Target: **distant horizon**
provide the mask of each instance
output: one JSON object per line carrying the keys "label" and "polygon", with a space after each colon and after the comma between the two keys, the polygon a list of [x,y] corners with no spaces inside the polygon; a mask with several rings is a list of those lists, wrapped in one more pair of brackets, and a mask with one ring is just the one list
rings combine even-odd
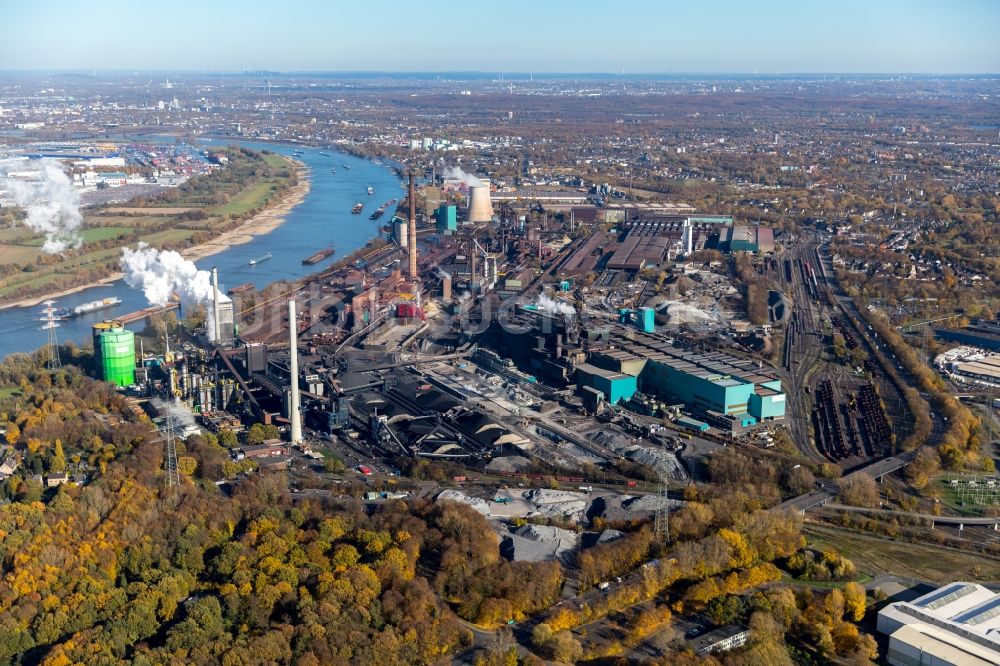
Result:
{"label": "distant horizon", "polygon": [[324,2],[317,0],[285,0],[280,4],[263,0],[178,0],[159,8],[124,0],[102,0],[96,3],[50,0],[43,3],[10,3],[4,10],[4,38],[0,43],[0,67],[4,70],[279,72],[464,72],[630,73],[641,76],[668,73],[870,73],[986,74],[1000,72],[1000,43],[995,33],[1000,23],[1000,3],[992,0],[841,0],[836,3],[815,3],[798,0],[666,2],[662,0],[620,0],[612,5],[598,0],[509,0],[500,6],[456,0],[437,0],[429,6],[406,0],[380,0],[376,3]]}
{"label": "distant horizon", "polygon": [[106,74],[145,74],[220,75],[254,76],[269,75],[277,76],[334,75],[358,76],[363,75],[468,75],[504,77],[523,78],[555,76],[597,76],[614,78],[671,77],[701,77],[710,78],[727,77],[750,78],[792,77],[838,77],[847,76],[868,77],[885,76],[908,77],[970,77],[981,78],[1000,77],[1000,71],[937,72],[933,71],[756,71],[642,71],[628,72],[569,70],[506,71],[486,69],[454,70],[419,69],[380,69],[360,70],[350,69],[282,70],[194,69],[155,67],[133,68],[40,68],[0,68],[0,74],[39,74],[52,75],[67,74],[91,76]]}

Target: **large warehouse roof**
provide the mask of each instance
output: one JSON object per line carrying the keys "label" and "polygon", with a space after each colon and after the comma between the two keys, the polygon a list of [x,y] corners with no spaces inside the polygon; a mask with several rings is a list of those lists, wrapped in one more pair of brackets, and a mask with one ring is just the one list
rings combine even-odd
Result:
{"label": "large warehouse roof", "polygon": [[966,582],[956,582],[933,591],[909,602],[898,602],[888,605],[878,613],[878,630],[890,635],[889,664],[906,663],[905,657],[899,660],[892,655],[913,652],[936,657],[939,663],[966,664],[1000,664],[1000,595],[980,585]]}

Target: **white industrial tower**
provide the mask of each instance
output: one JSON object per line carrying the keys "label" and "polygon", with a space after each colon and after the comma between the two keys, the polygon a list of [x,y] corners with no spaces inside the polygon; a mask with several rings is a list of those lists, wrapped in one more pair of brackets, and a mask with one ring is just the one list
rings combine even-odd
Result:
{"label": "white industrial tower", "polygon": [[60,319],[56,314],[54,307],[55,301],[51,300],[44,301],[45,308],[43,311],[44,316],[39,320],[45,322],[41,329],[48,331],[48,339],[45,352],[46,356],[46,364],[50,370],[55,370],[61,368],[61,360],[59,354],[56,330],[60,325],[59,323]]}
{"label": "white industrial tower", "polygon": [[220,297],[217,267],[213,267],[211,271],[211,278],[213,290],[213,320],[214,324],[211,333],[212,342],[218,344],[222,339],[222,326],[220,312]]}

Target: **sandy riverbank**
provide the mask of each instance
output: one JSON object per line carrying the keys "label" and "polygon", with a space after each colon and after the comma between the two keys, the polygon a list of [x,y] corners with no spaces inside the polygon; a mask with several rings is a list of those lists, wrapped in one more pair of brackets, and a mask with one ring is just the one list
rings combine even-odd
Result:
{"label": "sandy riverbank", "polygon": [[[195,261],[222,252],[234,246],[250,242],[254,237],[272,231],[281,225],[290,211],[303,202],[310,189],[309,170],[302,162],[296,162],[296,170],[298,181],[281,199],[234,229],[225,232],[206,242],[180,251],[181,255],[187,259]],[[106,277],[89,283],[66,289],[5,304],[0,304],[0,310],[15,307],[34,307],[46,300],[53,299],[117,281],[124,276],[120,273],[114,273]]]}
{"label": "sandy riverbank", "polygon": [[202,244],[181,251],[182,256],[193,261],[222,252],[234,246],[249,242],[256,236],[270,232],[283,224],[288,213],[294,208],[303,202],[310,189],[310,182],[308,178],[308,170],[301,162],[297,171],[298,181],[278,203],[256,215],[245,223]]}

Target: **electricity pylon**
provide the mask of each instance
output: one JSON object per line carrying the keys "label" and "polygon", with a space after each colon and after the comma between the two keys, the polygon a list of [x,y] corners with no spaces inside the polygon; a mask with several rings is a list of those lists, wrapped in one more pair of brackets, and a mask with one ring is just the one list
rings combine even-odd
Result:
{"label": "electricity pylon", "polygon": [[165,427],[166,431],[165,454],[165,469],[167,477],[167,487],[175,487],[180,485],[177,458],[176,444],[174,432],[173,403],[172,396],[168,401]]}
{"label": "electricity pylon", "polygon": [[656,473],[658,477],[658,494],[662,497],[661,505],[656,508],[654,516],[654,530],[656,541],[666,546],[669,542],[669,504],[668,485],[670,478],[669,472],[662,463],[657,463],[654,467]]}
{"label": "electricity pylon", "polygon": [[41,328],[48,331],[48,338],[45,352],[47,365],[50,370],[56,370],[61,368],[61,360],[59,354],[56,330],[60,325],[59,323],[60,319],[57,315],[54,307],[55,301],[51,300],[44,301],[45,308],[43,311],[44,316],[39,320],[45,323]]}

